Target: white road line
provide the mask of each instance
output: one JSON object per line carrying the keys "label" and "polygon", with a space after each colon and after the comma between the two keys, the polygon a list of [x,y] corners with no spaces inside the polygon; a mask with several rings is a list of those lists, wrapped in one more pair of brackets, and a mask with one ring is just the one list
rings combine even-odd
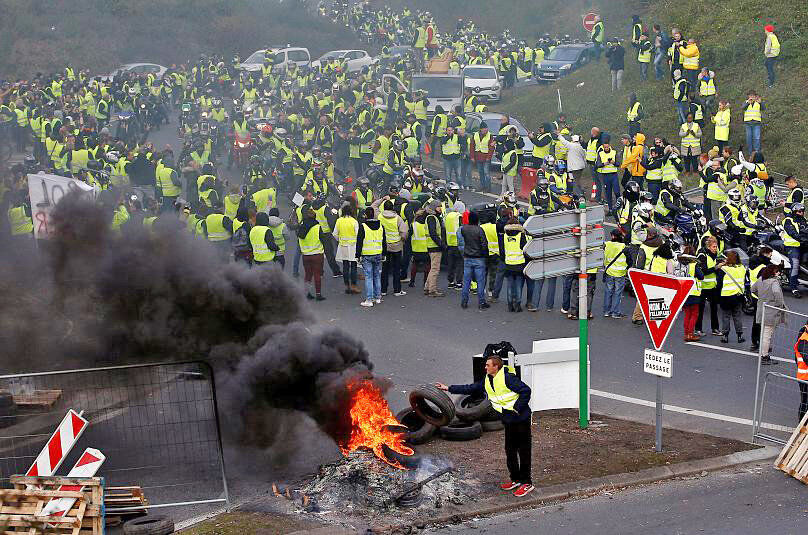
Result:
{"label": "white road line", "polygon": [[[663,404],[663,408],[668,411],[732,423],[751,426],[753,424],[752,420],[743,418],[691,409],[667,404]],[[655,402],[592,389],[590,393],[595,396],[602,397],[633,404],[650,407],[655,407]],[[793,432],[793,428],[777,424],[767,423],[763,422],[760,427],[767,429],[786,432]]]}
{"label": "white road line", "polygon": [[[736,349],[734,348],[724,347],[707,344],[699,342],[686,342],[686,346],[687,345],[697,346],[712,349],[720,351],[733,353],[756,357],[758,356],[758,354],[750,351]],[[773,355],[772,360],[775,360],[787,363],[795,363],[795,361],[779,357],[774,357]]]}

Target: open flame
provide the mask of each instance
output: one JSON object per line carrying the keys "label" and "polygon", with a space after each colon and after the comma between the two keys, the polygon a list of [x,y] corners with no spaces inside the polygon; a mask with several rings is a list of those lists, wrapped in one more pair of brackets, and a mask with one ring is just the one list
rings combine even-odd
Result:
{"label": "open flame", "polygon": [[362,447],[371,450],[380,459],[389,464],[398,468],[405,469],[400,464],[386,457],[382,449],[385,445],[392,450],[403,455],[413,455],[414,451],[404,444],[403,433],[392,430],[401,427],[400,423],[396,420],[382,394],[381,390],[369,380],[357,380],[350,383],[348,387],[351,396],[350,415],[352,428],[350,438],[347,443],[338,445],[344,456]]}

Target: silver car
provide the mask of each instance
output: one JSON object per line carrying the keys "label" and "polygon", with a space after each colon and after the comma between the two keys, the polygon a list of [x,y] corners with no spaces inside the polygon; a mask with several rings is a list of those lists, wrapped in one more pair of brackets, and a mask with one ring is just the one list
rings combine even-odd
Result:
{"label": "silver car", "polygon": [[[470,136],[479,131],[481,122],[485,121],[492,136],[498,135],[501,129],[502,122],[504,115],[500,113],[490,112],[473,112],[471,113],[466,113],[465,116],[467,122],[466,129],[466,135]],[[519,121],[512,117],[509,117],[509,125],[516,127],[518,133],[524,141],[525,145],[523,149],[524,154],[529,155],[532,151],[533,145],[528,136],[528,131]],[[490,165],[497,167],[501,164],[495,153]]]}

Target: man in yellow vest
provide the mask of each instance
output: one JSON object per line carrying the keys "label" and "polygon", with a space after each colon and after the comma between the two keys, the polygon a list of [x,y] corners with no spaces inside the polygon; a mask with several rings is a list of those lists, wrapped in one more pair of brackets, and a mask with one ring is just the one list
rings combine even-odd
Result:
{"label": "man in yellow vest", "polygon": [[20,242],[24,239],[27,244],[29,238],[33,238],[33,224],[30,205],[27,202],[27,190],[17,192],[12,205],[8,210],[7,214],[11,236],[13,240]]}
{"label": "man in yellow vest", "polygon": [[764,103],[762,103],[761,98],[755,91],[749,91],[748,97],[743,106],[743,117],[746,134],[746,146],[749,152],[759,152],[761,149],[761,143],[762,113],[765,109]]}
{"label": "man in yellow vest", "polygon": [[531,477],[531,466],[532,462],[531,449],[532,442],[531,435],[532,424],[531,419],[532,412],[529,403],[532,389],[515,375],[513,368],[505,366],[502,357],[495,355],[487,357],[485,364],[486,376],[481,380],[473,384],[448,386],[442,383],[434,384],[439,389],[454,394],[470,395],[482,398],[487,395],[492,406],[499,414],[505,428],[505,450],[510,479],[500,484],[501,491],[513,491],[515,496],[522,497],[534,490]]}
{"label": "man in yellow vest", "polygon": [[360,257],[365,276],[365,288],[366,298],[360,305],[364,307],[370,307],[381,304],[381,271],[383,254],[386,248],[386,232],[380,221],[375,216],[375,211],[373,207],[366,207],[364,214],[364,220],[359,226],[356,245],[357,256]]}
{"label": "man in yellow vest", "polygon": [[718,110],[715,115],[711,118],[712,123],[715,124],[714,135],[716,143],[719,148],[719,151],[723,151],[729,140],[731,116],[731,112],[729,104],[727,100],[721,99],[718,106]]}
{"label": "man in yellow vest", "polygon": [[256,214],[255,221],[255,225],[249,230],[249,239],[253,254],[253,264],[260,265],[270,263],[274,263],[275,256],[279,248],[275,241],[273,233],[269,225],[269,216],[265,213],[261,212]]}
{"label": "man in yellow vest", "polygon": [[383,264],[381,270],[381,292],[384,297],[387,293],[390,276],[393,280],[393,291],[395,296],[402,296],[407,294],[401,287],[401,274],[404,244],[407,240],[408,234],[408,225],[396,210],[395,196],[396,188],[392,185],[390,195],[378,205],[380,212],[378,218],[385,232],[386,249]]}
{"label": "man in yellow vest", "polygon": [[789,288],[795,298],[800,298],[801,294],[799,288],[799,272],[801,263],[804,263],[806,255],[803,251],[803,244],[808,244],[808,223],[805,218],[805,206],[801,203],[794,203],[791,207],[791,213],[783,221],[783,228],[781,235],[788,259],[791,265],[791,269],[789,275]]}
{"label": "man in yellow vest", "polygon": [[775,84],[775,64],[780,53],[780,43],[778,38],[774,31],[774,26],[770,24],[764,27],[766,38],[764,47],[765,65],[767,70],[768,80],[768,86],[771,87]]}
{"label": "man in yellow vest", "polygon": [[627,272],[631,262],[623,235],[620,230],[614,228],[611,232],[611,241],[604,243],[604,274],[603,278],[604,286],[604,317],[611,317],[617,319],[625,317],[621,310],[621,301],[627,278]]}
{"label": "man in yellow vest", "polygon": [[596,15],[594,19],[595,23],[590,33],[591,40],[594,45],[595,55],[595,60],[600,61],[605,34],[604,36],[604,26],[599,15]]}

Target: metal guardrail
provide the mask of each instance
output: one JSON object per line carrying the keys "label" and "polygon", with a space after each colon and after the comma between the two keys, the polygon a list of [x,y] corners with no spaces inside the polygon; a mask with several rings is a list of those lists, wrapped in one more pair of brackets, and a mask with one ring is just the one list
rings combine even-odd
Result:
{"label": "metal guardrail", "polygon": [[[768,372],[764,375],[762,392],[760,397],[759,412],[756,407],[755,415],[753,419],[753,443],[759,439],[785,446],[789,436],[794,429],[787,426],[778,426],[766,425],[762,423],[763,416],[766,406],[766,396],[769,380],[774,378],[808,386],[808,382],[779,372]],[[766,428],[770,429],[774,428],[785,433],[784,437],[777,437],[761,431]]]}
{"label": "metal guardrail", "polygon": [[[108,486],[141,486],[149,501],[149,509],[197,504],[228,503],[229,499],[216,399],[214,375],[211,366],[204,362],[184,362],[105,367],[0,376],[0,388],[27,405],[15,405],[0,411],[0,483],[6,483],[11,475],[25,473],[69,408],[82,412],[90,425],[63,463],[61,471],[72,465],[84,447],[96,447],[108,458],[97,475],[105,478]],[[108,513],[124,512],[128,508],[107,508]]]}

